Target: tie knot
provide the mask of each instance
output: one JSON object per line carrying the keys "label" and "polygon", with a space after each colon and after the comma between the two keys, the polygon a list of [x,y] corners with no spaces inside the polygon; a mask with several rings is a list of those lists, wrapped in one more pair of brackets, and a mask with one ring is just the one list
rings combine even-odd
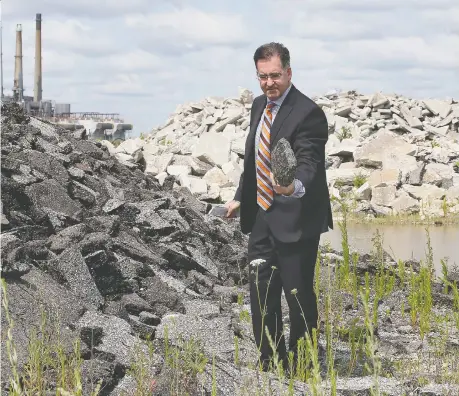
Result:
{"label": "tie knot", "polygon": [[267,110],[271,111],[276,105],[276,103],[274,102],[268,102],[267,107],[266,105]]}

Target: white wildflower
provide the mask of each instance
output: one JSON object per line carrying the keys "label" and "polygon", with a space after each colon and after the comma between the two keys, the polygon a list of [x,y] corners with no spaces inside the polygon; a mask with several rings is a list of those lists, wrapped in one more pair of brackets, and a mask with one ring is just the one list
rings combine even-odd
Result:
{"label": "white wildflower", "polygon": [[260,266],[263,263],[267,261],[263,259],[254,259],[256,260],[252,260],[250,263],[251,266],[256,267]]}

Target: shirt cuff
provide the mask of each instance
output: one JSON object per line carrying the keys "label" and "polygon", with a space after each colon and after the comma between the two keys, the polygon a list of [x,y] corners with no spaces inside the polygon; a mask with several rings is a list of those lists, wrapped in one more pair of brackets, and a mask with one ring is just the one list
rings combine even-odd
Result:
{"label": "shirt cuff", "polygon": [[305,189],[301,181],[297,179],[294,179],[294,192],[290,195],[285,197],[300,198],[305,194]]}

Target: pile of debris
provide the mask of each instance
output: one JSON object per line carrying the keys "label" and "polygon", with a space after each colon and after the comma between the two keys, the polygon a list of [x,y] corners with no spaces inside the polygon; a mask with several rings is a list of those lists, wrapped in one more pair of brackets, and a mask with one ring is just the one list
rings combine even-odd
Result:
{"label": "pile of debris", "polygon": [[[82,394],[90,394],[100,384],[100,395],[143,394],[159,395],[168,394],[169,381],[183,380],[191,387],[189,370],[179,371],[182,364],[192,364],[191,371],[195,370],[202,356],[209,358],[199,378],[195,394],[212,394],[215,390],[218,395],[255,394],[267,381],[248,365],[256,363],[258,356],[251,330],[248,284],[247,238],[239,232],[237,220],[227,220],[209,215],[210,204],[199,200],[185,187],[174,188],[174,178],[167,178],[162,187],[154,176],[110,156],[105,146],[86,140],[82,131],[72,133],[32,117],[23,117],[18,106],[12,104],[2,108],[1,143],[1,243],[2,277],[5,281],[9,315],[1,315],[1,326],[16,345],[17,359],[8,340],[2,343],[2,389],[6,393],[13,375],[10,363],[14,363],[19,373],[29,373],[36,381],[35,370],[45,369],[39,384],[52,394],[61,383],[55,376],[64,360],[47,353],[48,343],[54,342],[62,353],[76,353],[81,362]],[[381,353],[392,361],[420,348],[421,344],[415,334],[406,334],[408,315],[403,320],[395,306],[403,296],[397,291],[384,299],[378,319],[387,331],[381,333]],[[369,394],[374,378],[363,373],[364,360],[352,363],[358,374],[337,380],[338,394]],[[345,301],[347,308],[335,308],[345,314],[342,319],[349,326],[365,316],[362,304],[353,305],[351,294],[342,292],[336,301]],[[380,378],[380,391],[392,396],[412,386],[393,378]],[[183,340],[191,342],[173,364],[165,362],[165,346],[183,346]],[[361,277],[364,271],[376,270],[371,260],[362,256],[356,269]],[[340,359],[354,359],[347,341],[339,346]],[[295,382],[293,395],[309,394],[308,385]],[[327,271],[320,271],[321,290],[325,290],[329,281]],[[269,386],[276,395],[281,386],[270,373]],[[344,259],[335,252],[324,253],[337,265]],[[140,339],[154,340],[154,354]],[[452,305],[435,291],[434,301]],[[81,340],[81,350],[74,352],[74,340]],[[324,298],[320,295],[320,311],[324,311]],[[395,313],[388,321],[387,306]],[[42,317],[48,317],[48,324],[42,326]],[[283,312],[289,312],[283,297]],[[288,322],[284,332],[288,340]],[[168,375],[171,365],[176,371]],[[44,344],[36,344],[41,336]]]}
{"label": "pile of debris", "polygon": [[[19,368],[25,363],[30,332],[35,327],[40,329],[40,311],[43,306],[51,321],[58,317],[64,344],[70,351],[74,339],[81,337],[84,357],[83,372],[97,366],[96,375],[103,374],[104,394],[109,394],[126,376],[137,337],[164,340],[163,327],[174,315],[179,315],[178,326],[187,323],[187,334],[213,339],[204,348],[209,357],[215,351],[220,358],[231,357],[235,332],[232,326],[233,313],[228,307],[237,299],[238,285],[247,283],[246,238],[240,231],[236,220],[227,220],[209,215],[210,204],[198,200],[185,188],[172,190],[172,184],[161,186],[153,176],[127,167],[111,156],[101,144],[81,139],[81,131],[71,133],[32,117],[23,118],[19,107],[13,104],[3,106],[1,132],[1,215],[2,227],[1,242],[2,278],[6,278],[10,314],[14,321],[12,334],[15,341]],[[257,357],[253,340],[246,336],[240,343],[240,357],[255,361]],[[2,342],[2,385],[7,386],[11,373],[6,343]],[[2,329],[8,329],[7,317],[2,314]],[[91,376],[87,375],[84,386],[86,395]],[[169,338],[174,339],[173,326],[169,325]]]}
{"label": "pile of debris", "polygon": [[[445,200],[449,213],[459,213],[459,104],[451,100],[416,100],[397,95],[384,95],[380,93],[365,95],[350,91],[313,98],[326,114],[329,126],[329,140],[326,147],[327,159],[327,175],[332,195],[355,201],[354,211],[366,213],[370,216],[422,212],[427,215],[444,215]],[[102,142],[118,159],[129,166],[138,167],[146,173],[154,175],[161,185],[168,176],[174,176],[176,187],[186,187],[199,199],[210,202],[225,202],[232,199],[242,171],[245,144],[250,126],[250,111],[254,93],[242,88],[238,98],[223,98],[209,97],[201,102],[179,106],[164,125],[153,130],[151,134],[126,141],[116,148],[107,141]]]}

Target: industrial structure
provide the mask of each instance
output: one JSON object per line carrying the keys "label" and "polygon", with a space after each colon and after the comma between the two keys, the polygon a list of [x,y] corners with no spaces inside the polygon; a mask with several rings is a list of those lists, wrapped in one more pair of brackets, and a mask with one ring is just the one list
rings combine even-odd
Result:
{"label": "industrial structure", "polygon": [[23,72],[22,37],[22,25],[18,24],[16,30],[16,46],[13,91],[13,96],[5,96],[3,92],[3,55],[0,41],[1,65],[1,98],[2,102],[9,102],[13,101],[19,103],[24,109],[26,113],[59,125],[66,129],[73,130],[85,128],[89,138],[95,140],[106,139],[111,141],[120,139],[125,141],[129,132],[133,129],[133,125],[125,122],[117,113],[79,112],[71,112],[71,105],[67,103],[57,103],[53,100],[43,100],[42,95],[43,91],[42,80],[42,21],[41,14],[37,13],[36,18],[35,53],[34,84],[34,95],[30,96],[24,95]]}

